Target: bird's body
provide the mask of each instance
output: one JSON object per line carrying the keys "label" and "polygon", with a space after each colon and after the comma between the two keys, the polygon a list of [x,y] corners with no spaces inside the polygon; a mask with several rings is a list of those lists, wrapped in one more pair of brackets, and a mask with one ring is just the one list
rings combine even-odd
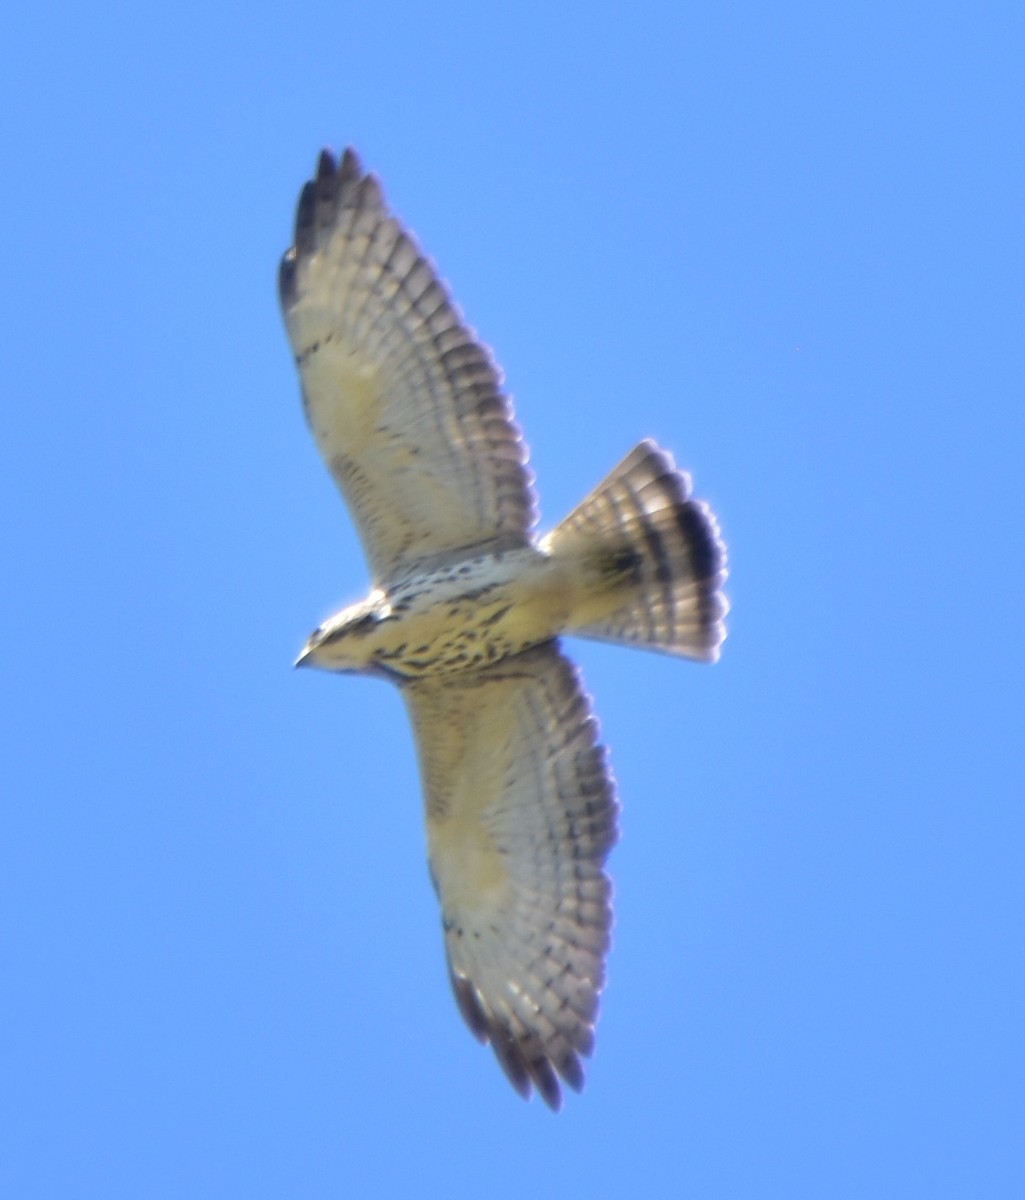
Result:
{"label": "bird's body", "polygon": [[571,582],[559,565],[532,546],[468,557],[397,582],[371,599],[371,606],[357,605],[327,622],[312,638],[302,661],[328,669],[380,671],[405,678],[472,669],[492,663],[553,638],[564,629],[571,601]]}
{"label": "bird's body", "polygon": [[294,244],[281,265],[281,297],[289,336],[302,381],[305,409],[321,452],[353,511],[375,578],[369,597],[331,617],[310,637],[298,662],[327,669],[383,675],[398,684],[410,711],[424,780],[430,871],[440,900],[451,979],[459,1007],[476,1036],[490,1041],[511,1082],[526,1096],[534,1086],[553,1108],[560,1104],[559,1078],[578,1089],[584,1080],[579,1056],[590,1053],[611,923],[610,886],[602,865],[617,835],[614,786],[586,695],[557,638],[567,633],[645,647],[696,659],[715,660],[723,637],[725,552],[710,510],[690,496],[690,479],[651,441],[638,445],[545,539],[535,537],[536,503],[525,449],[491,356],[465,326],[430,264],[384,203],[379,186],[348,150],[339,164],[326,153],[300,199]]}

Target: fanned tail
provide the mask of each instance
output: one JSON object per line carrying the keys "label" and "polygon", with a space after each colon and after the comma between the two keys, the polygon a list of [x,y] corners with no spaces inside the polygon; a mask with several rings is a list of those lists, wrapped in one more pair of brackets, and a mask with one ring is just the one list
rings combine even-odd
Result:
{"label": "fanned tail", "polygon": [[707,661],[716,661],[725,633],[724,619],[729,607],[721,588],[726,578],[726,552],[714,515],[705,503],[691,498],[691,477],[676,469],[672,456],[647,439],[639,444],[547,537],[543,546],[551,555],[572,563],[581,588],[567,632],[590,638],[639,646]]}

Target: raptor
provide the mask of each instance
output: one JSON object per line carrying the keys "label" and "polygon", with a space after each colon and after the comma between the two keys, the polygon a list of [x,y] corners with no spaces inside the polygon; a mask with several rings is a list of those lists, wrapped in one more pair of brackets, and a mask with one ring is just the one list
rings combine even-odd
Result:
{"label": "raptor", "polygon": [[546,537],[536,536],[537,505],[526,449],[492,355],[466,324],[434,268],[384,200],[379,182],[349,148],[339,161],[325,151],[299,199],[293,244],[280,265],[280,299],[313,437],[353,516],[373,575],[369,596],[327,620],[309,638],[297,663],[331,670],[383,676],[399,686],[416,736],[425,800],[429,868],[440,903],[449,971],[458,1006],[474,1035],[490,1044],[509,1079],[524,1097],[534,1089],[555,1110],[561,1103],[561,1082],[579,1091],[584,1079],[581,1057],[591,1053],[612,917],[605,859],[617,836],[617,802],[607,757],[578,672],[559,645],[564,633],[636,646],[707,662],[717,659],[724,632],[726,556],[715,518],[667,452],[644,440]]}

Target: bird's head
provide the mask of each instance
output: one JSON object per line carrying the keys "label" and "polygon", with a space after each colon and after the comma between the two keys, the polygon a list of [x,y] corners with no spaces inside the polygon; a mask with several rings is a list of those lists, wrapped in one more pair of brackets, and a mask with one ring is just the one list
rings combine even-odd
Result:
{"label": "bird's head", "polygon": [[297,667],[311,667],[340,672],[365,672],[375,669],[374,657],[379,645],[378,633],[382,622],[388,617],[389,608],[381,593],[375,592],[365,600],[349,606],[330,617],[311,634],[294,664]]}

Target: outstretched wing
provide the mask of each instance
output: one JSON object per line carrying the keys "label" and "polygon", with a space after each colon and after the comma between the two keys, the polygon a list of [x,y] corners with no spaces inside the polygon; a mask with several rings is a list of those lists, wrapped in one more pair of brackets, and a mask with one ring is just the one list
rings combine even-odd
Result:
{"label": "outstretched wing", "polygon": [[532,1084],[553,1109],[562,1103],[558,1076],[577,1091],[584,1082],[579,1056],[590,1054],[611,924],[610,886],[602,865],[616,837],[616,802],[605,755],[578,673],[553,642],[480,670],[421,679],[403,687],[415,729],[426,796],[430,867],[441,905],[450,974],[460,1010],[478,1039],[490,1042],[507,1075],[521,1095],[529,1096]]}
{"label": "outstretched wing", "polygon": [[498,550],[526,545],[537,516],[524,445],[489,351],[476,339],[413,238],[387,210],[377,178],[363,172],[355,152],[347,149],[339,165],[327,151],[321,155],[315,178],[304,186],[298,206],[294,245],[282,259],[280,293],[288,335],[301,376],[306,413],[320,451],[351,508],[377,584],[394,580],[452,550],[474,547]]}

